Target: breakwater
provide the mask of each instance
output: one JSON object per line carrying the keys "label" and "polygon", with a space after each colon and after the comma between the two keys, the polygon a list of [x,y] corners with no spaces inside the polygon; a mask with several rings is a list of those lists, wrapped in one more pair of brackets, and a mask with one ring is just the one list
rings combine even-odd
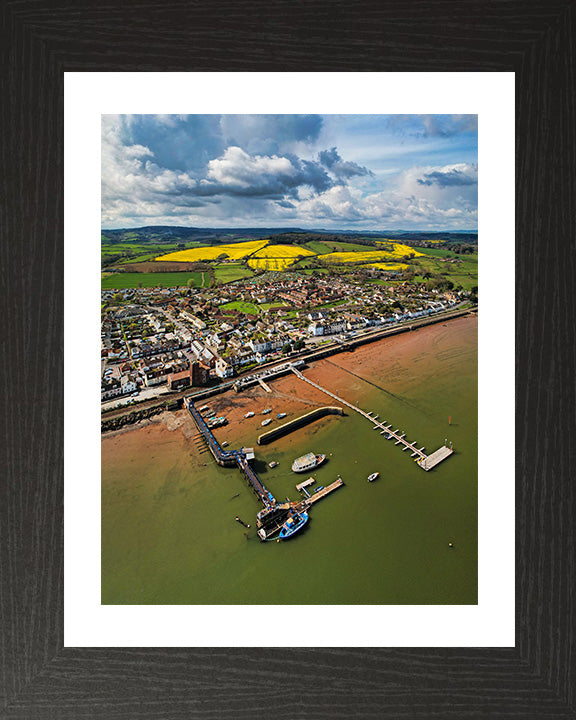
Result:
{"label": "breakwater", "polygon": [[315,409],[310,412],[303,415],[260,435],[257,440],[258,445],[263,445],[272,442],[276,439],[296,430],[320,418],[331,414],[344,415],[343,408],[334,406],[327,406]]}

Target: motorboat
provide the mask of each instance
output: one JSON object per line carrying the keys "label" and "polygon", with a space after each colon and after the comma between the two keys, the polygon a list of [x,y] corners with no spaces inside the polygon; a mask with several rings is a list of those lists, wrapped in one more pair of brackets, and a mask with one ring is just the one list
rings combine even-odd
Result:
{"label": "motorboat", "polygon": [[307,512],[301,512],[301,513],[292,515],[284,524],[280,532],[279,538],[284,540],[290,537],[303,528],[303,527],[307,522],[309,518]]}

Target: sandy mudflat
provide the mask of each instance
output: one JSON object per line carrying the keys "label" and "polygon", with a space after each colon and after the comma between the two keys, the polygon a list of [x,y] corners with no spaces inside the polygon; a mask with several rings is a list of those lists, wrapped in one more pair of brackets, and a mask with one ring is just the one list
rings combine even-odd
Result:
{"label": "sandy mudflat", "polygon": [[[440,343],[445,354],[446,337],[452,337],[456,343],[461,333],[475,333],[477,329],[477,317],[465,317],[430,326],[365,345],[350,353],[341,353],[313,363],[305,371],[306,377],[348,400],[353,401],[354,374],[369,377],[376,370],[388,376],[390,382],[400,381],[407,369],[436,358],[436,345]],[[290,374],[267,383],[273,392],[267,393],[260,385],[238,393],[232,391],[198,402],[198,406],[207,405],[219,415],[225,415],[229,424],[216,430],[219,442],[234,442],[238,433],[238,423],[260,433],[277,426],[276,413],[287,412],[286,421],[322,406],[338,404],[336,400]],[[102,441],[102,454],[116,454],[120,452],[143,452],[147,447],[171,432],[180,431],[176,433],[186,439],[193,438],[197,432],[193,421],[185,409],[174,412],[166,412],[135,425],[104,435]],[[260,422],[269,416],[274,421],[265,428],[261,428]],[[244,419],[244,413],[255,411],[255,417]],[[262,417],[262,411],[269,407],[273,411]]]}
{"label": "sandy mudflat", "polygon": [[[418,362],[437,360],[436,345],[440,343],[444,349],[447,336],[451,336],[456,344],[462,333],[476,333],[477,317],[463,317],[441,324],[441,323],[365,345],[350,353],[341,353],[313,363],[305,371],[306,377],[351,402],[353,398],[348,396],[355,381],[354,374],[361,376],[371,376],[376,371],[388,376],[391,383],[399,380],[406,368],[417,367]],[[303,414],[316,407],[338,404],[335,400],[291,374],[268,382],[272,392],[268,393],[259,386],[237,393],[231,392],[208,399],[205,403],[219,415],[226,415],[232,428],[239,421],[253,425],[267,417],[275,419],[268,429],[275,426],[277,412],[286,412],[289,419]],[[218,430],[218,438],[226,441],[233,431],[229,425]],[[257,416],[244,421],[243,416],[247,411],[254,411]],[[258,418],[261,411],[270,406],[272,414]]]}

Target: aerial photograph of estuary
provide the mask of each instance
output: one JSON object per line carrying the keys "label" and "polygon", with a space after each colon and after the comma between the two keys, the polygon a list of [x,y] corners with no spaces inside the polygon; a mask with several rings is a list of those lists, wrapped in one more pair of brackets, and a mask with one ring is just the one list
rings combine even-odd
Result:
{"label": "aerial photograph of estuary", "polygon": [[102,115],[101,346],[101,603],[113,605],[473,605],[478,603],[478,172],[477,115]]}

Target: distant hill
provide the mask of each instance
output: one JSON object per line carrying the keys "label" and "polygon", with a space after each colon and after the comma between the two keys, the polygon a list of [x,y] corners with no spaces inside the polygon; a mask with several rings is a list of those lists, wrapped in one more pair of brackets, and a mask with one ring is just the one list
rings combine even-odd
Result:
{"label": "distant hill", "polygon": [[406,243],[445,243],[456,244],[461,243],[476,245],[478,241],[477,232],[432,232],[395,230],[369,231],[308,230],[296,228],[202,228],[179,226],[146,226],[139,228],[115,229],[105,229],[101,231],[102,242],[113,244],[118,243],[129,243],[140,244],[148,242],[153,243],[172,242],[192,240],[213,244],[218,242],[227,243],[242,239],[274,238],[277,242],[300,244],[316,237],[344,240],[348,238],[357,242],[364,239],[366,244],[371,244],[373,240],[384,237],[395,240],[401,240]]}

